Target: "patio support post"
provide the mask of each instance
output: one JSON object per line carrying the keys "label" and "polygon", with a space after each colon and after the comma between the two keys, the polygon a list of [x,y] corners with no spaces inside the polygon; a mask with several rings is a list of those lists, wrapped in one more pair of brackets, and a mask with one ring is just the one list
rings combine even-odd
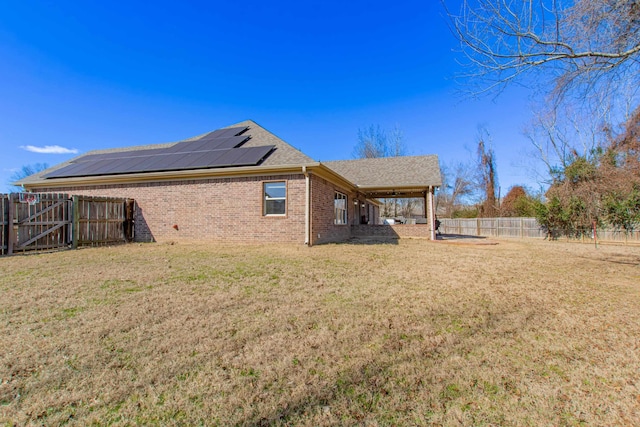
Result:
{"label": "patio support post", "polygon": [[424,216],[425,220],[428,220],[429,218],[429,213],[428,196],[428,192],[424,192],[423,195],[424,195],[423,200]]}
{"label": "patio support post", "polygon": [[434,195],[434,187],[430,186],[427,194],[428,202],[429,220],[430,232],[430,240],[436,240],[435,219]]}

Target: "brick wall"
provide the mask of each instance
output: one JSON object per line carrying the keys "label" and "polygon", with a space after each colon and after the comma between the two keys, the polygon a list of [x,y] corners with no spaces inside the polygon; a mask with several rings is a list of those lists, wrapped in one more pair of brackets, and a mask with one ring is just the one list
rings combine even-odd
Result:
{"label": "brick wall", "polygon": [[403,238],[430,238],[430,229],[428,224],[397,224],[393,225],[355,225],[351,227],[352,235],[359,237],[366,237],[371,236],[380,237]]}
{"label": "brick wall", "polygon": [[[352,208],[352,203],[355,198],[354,194],[319,177],[311,175],[311,205],[312,209],[311,234],[311,240],[312,244],[319,244],[323,243],[344,241],[351,237],[350,223],[352,222],[354,212]],[[347,195],[347,212],[348,220],[346,225],[334,225],[334,204],[335,190]]]}
{"label": "brick wall", "polygon": [[[137,205],[135,228],[135,241],[147,241],[212,240],[246,242],[291,242],[303,244],[305,237],[305,177],[301,173],[293,175],[191,180],[111,185],[33,189],[34,192],[53,193],[66,193],[80,195],[134,198]],[[366,235],[408,237],[429,237],[429,225],[361,226],[350,226],[359,223],[357,216],[365,211],[353,204],[354,200],[363,198],[311,173],[311,227],[310,236],[312,244],[344,241],[355,235]],[[287,186],[287,212],[285,216],[263,216],[263,183],[267,181],[285,181]],[[348,225],[334,225],[334,200],[335,190],[347,195]],[[374,219],[379,215],[379,211],[374,209]]]}
{"label": "brick wall", "polygon": [[[137,205],[135,232],[137,241],[213,240],[247,242],[289,242],[304,243],[305,193],[305,180],[303,175],[293,175],[176,181],[84,187],[69,187],[34,189],[34,192],[62,192],[81,195],[135,198]],[[263,216],[263,181],[286,181],[287,189],[287,212],[285,216]],[[329,208],[333,210],[333,198]]]}

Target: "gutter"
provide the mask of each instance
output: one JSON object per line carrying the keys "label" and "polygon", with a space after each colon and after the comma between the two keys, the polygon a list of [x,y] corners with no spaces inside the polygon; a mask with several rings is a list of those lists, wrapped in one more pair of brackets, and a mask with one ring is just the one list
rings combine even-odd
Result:
{"label": "gutter", "polygon": [[[23,186],[27,188],[41,188],[54,187],[77,186],[81,187],[88,186],[118,184],[134,184],[152,181],[171,181],[233,177],[244,177],[266,175],[286,174],[300,171],[300,164],[296,165],[288,165],[252,167],[241,167],[210,169],[205,169],[174,171],[137,173],[131,174],[86,176],[78,177],[44,179],[22,182]],[[317,167],[319,163],[311,163],[302,167]]]}

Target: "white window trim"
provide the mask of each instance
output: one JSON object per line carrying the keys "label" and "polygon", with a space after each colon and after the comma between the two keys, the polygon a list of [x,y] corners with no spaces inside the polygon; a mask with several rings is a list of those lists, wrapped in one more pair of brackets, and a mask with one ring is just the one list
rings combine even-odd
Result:
{"label": "white window trim", "polygon": [[[288,205],[287,200],[287,195],[288,191],[287,182],[283,180],[277,180],[273,181],[264,181],[262,184],[262,203],[263,205],[262,210],[263,216],[268,217],[285,217],[287,214]],[[284,185],[285,193],[284,197],[268,197],[265,190],[267,184],[276,184],[281,183]],[[267,202],[272,200],[284,200],[285,206],[284,213],[281,214],[267,213]]]}
{"label": "white window trim", "polygon": [[[334,225],[348,225],[348,199],[346,194],[336,191],[335,190],[334,197]],[[336,200],[344,200],[344,208],[340,209],[336,206]],[[338,222],[338,212],[340,211],[341,221],[343,222]]]}

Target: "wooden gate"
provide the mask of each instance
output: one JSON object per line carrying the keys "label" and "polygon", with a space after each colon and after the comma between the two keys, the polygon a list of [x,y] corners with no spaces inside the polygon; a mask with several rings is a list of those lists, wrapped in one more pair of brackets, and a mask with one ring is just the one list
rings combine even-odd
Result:
{"label": "wooden gate", "polygon": [[72,216],[71,201],[67,194],[39,194],[30,196],[26,198],[14,193],[9,196],[9,240],[8,253],[23,251],[55,249],[69,246],[71,242],[71,232]]}
{"label": "wooden gate", "polygon": [[132,241],[134,237],[133,232],[133,219],[135,204],[133,199],[81,196],[73,196],[73,216],[74,220],[72,244],[74,248],[80,246],[92,246],[113,244]]}
{"label": "wooden gate", "polygon": [[70,196],[66,194],[30,193],[14,193],[7,195],[0,195],[0,255],[8,255],[17,252],[58,249],[76,247],[122,243],[132,241],[134,230],[133,221],[135,210],[135,201],[131,199],[105,198],[82,196]]}

